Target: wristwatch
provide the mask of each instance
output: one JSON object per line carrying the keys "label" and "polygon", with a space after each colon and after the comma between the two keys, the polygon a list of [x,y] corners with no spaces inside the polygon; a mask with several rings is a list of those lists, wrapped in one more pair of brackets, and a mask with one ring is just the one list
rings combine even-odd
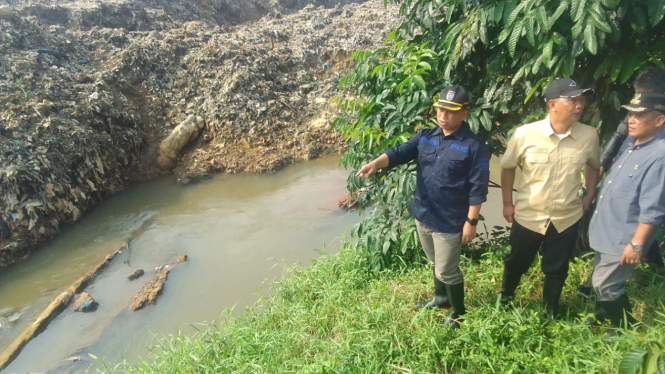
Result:
{"label": "wristwatch", "polygon": [[643,250],[643,246],[639,244],[631,242],[630,244],[635,252],[641,252]]}
{"label": "wristwatch", "polygon": [[475,226],[477,225],[479,221],[478,218],[471,218],[467,217],[466,222],[468,222],[470,225]]}

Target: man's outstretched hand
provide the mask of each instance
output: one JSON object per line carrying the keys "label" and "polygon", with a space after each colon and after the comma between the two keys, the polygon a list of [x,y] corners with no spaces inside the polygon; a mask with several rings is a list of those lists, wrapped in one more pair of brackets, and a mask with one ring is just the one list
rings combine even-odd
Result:
{"label": "man's outstretched hand", "polygon": [[376,166],[374,162],[370,162],[361,167],[359,171],[357,172],[355,176],[367,179],[368,178],[373,174],[376,172]]}

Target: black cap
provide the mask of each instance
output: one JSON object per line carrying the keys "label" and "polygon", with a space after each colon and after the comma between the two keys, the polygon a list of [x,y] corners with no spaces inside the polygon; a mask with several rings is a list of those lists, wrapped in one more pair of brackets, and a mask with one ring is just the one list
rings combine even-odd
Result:
{"label": "black cap", "polygon": [[631,99],[630,103],[626,105],[621,106],[631,112],[644,112],[654,110],[665,114],[665,95],[660,94],[656,93],[646,92],[636,93],[634,97]]}
{"label": "black cap", "polygon": [[440,92],[439,100],[433,105],[438,108],[443,108],[452,111],[457,111],[468,108],[469,103],[469,96],[465,89],[459,85],[453,85],[446,88]]}
{"label": "black cap", "polygon": [[557,78],[549,83],[544,92],[545,102],[549,101],[560,97],[569,98],[577,97],[583,94],[588,93],[593,93],[593,90],[588,88],[582,88],[578,87],[577,82],[570,78]]}

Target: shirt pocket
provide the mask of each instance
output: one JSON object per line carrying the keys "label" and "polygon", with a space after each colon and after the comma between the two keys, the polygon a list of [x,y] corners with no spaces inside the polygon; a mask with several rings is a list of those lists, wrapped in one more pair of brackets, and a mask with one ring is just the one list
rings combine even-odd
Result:
{"label": "shirt pocket", "polygon": [[432,145],[427,144],[423,142],[421,142],[418,147],[418,162],[423,171],[429,171],[430,169],[435,167],[436,161],[436,155],[437,147]]}
{"label": "shirt pocket", "polygon": [[584,164],[587,162],[583,153],[575,153],[568,156],[568,161],[573,164]]}
{"label": "shirt pocket", "polygon": [[523,166],[524,177],[534,181],[543,181],[548,178],[550,165],[549,164],[549,154],[545,150],[539,149],[534,149],[525,154]]}
{"label": "shirt pocket", "polygon": [[549,160],[549,155],[545,153],[527,153],[525,156],[525,162],[528,164],[546,164]]}
{"label": "shirt pocket", "polygon": [[446,169],[451,177],[460,178],[465,177],[468,169],[467,161],[469,157],[468,153],[463,152],[451,149],[448,149],[445,154],[445,163]]}

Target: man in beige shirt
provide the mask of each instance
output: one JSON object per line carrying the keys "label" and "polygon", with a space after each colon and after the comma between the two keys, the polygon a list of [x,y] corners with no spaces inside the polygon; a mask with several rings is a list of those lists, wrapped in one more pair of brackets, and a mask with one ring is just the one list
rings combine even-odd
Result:
{"label": "man in beige shirt", "polygon": [[[522,275],[528,270],[540,248],[542,248],[542,270],[545,275],[543,290],[543,305],[548,315],[553,319],[557,317],[560,295],[568,274],[569,262],[576,242],[579,223],[584,211],[588,209],[595,196],[600,164],[599,157],[599,140],[595,129],[578,122],[585,107],[585,94],[592,90],[579,88],[574,80],[567,78],[557,78],[548,85],[544,93],[550,114],[545,119],[519,127],[508,143],[507,149],[501,160],[502,169],[501,178],[504,217],[512,224],[510,236],[511,252],[504,260],[504,271],[501,293],[501,304],[507,305],[513,297]],[[588,193],[580,200],[581,173],[584,169]],[[516,167],[521,168],[521,175],[513,202],[513,191]]]}

